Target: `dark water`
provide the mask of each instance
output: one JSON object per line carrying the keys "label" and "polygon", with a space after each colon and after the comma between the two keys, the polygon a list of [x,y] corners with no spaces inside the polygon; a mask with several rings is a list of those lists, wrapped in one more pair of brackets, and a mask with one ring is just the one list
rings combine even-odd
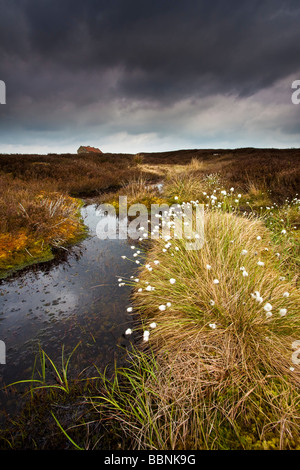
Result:
{"label": "dark water", "polygon": [[[125,354],[123,347],[128,346],[129,341],[124,335],[125,330],[132,325],[133,319],[127,311],[130,301],[131,286],[118,287],[118,277],[129,278],[136,272],[136,265],[127,260],[122,260],[121,255],[132,256],[132,251],[127,240],[100,240],[96,235],[95,228],[99,219],[95,205],[88,205],[81,210],[85,223],[89,228],[90,236],[73,249],[60,261],[33,268],[14,277],[0,282],[0,340],[4,341],[6,346],[6,365],[0,365],[0,386],[16,381],[30,378],[34,361],[37,354],[39,344],[56,363],[60,366],[62,346],[64,344],[66,356],[81,341],[70,364],[70,373],[76,373],[95,364],[101,368]],[[13,404],[13,398],[1,392],[0,403],[3,410],[9,411]]]}

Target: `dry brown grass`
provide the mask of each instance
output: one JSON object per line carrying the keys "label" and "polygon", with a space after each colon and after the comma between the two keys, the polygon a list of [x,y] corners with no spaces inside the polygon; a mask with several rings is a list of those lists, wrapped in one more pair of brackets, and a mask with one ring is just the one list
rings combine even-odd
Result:
{"label": "dry brown grass", "polygon": [[227,150],[222,149],[188,150],[176,151],[152,154],[144,154],[145,163],[161,165],[179,165],[184,166],[190,163],[192,159],[197,159],[203,162],[203,170],[198,172],[198,176],[200,177],[210,173],[219,173],[223,181],[226,181],[228,185],[234,186],[238,191],[246,192],[250,184],[254,184],[262,190],[267,187],[271,192],[275,202],[283,202],[287,196],[291,198],[299,191],[300,183],[300,149],[260,149],[248,148],[242,149]]}
{"label": "dry brown grass", "polygon": [[84,227],[79,216],[80,202],[66,194],[59,193],[53,190],[53,186],[49,183],[44,185],[42,190],[39,182],[28,184],[18,178],[13,178],[9,175],[0,175],[0,186],[7,188],[0,196],[0,274],[4,275],[14,269],[43,260],[53,258],[51,248],[64,248],[84,235]]}
{"label": "dry brown grass", "polygon": [[[205,228],[206,241],[203,248],[197,251],[186,251],[182,241],[172,241],[172,245],[166,252],[162,251],[165,241],[157,242],[147,256],[147,262],[154,270],[142,269],[134,296],[134,302],[141,315],[144,329],[151,329],[149,343],[157,361],[155,373],[149,375],[145,385],[153,410],[149,427],[145,425],[142,446],[149,442],[154,421],[160,430],[160,445],[174,449],[270,448],[285,449],[299,447],[300,405],[299,393],[300,375],[296,365],[292,371],[292,343],[300,336],[299,307],[299,292],[293,282],[280,281],[280,272],[268,230],[261,221],[219,212],[207,212]],[[254,291],[259,291],[264,300],[261,304],[252,298]],[[272,316],[268,317],[263,307],[267,302],[272,304]],[[156,290],[147,292],[144,287],[146,280]],[[168,303],[172,305],[163,311],[159,311],[159,305]],[[288,309],[285,317],[278,314],[281,308]],[[264,261],[266,266],[257,266],[258,259]],[[157,324],[155,329],[148,328],[151,321]],[[177,279],[174,285],[169,284],[170,277]],[[248,276],[244,277],[241,267],[245,268]],[[289,292],[289,298],[282,296],[285,291]],[[218,279],[220,284],[214,284],[212,279]],[[154,264],[154,260],[160,260],[159,266]],[[241,254],[245,248],[248,254]]]}
{"label": "dry brown grass", "polygon": [[73,199],[74,197],[98,195],[113,188],[120,188],[125,183],[146,174],[133,159],[131,155],[114,156],[66,155],[51,155],[47,156],[29,155],[1,155],[0,160],[0,267],[1,275],[11,269],[52,257],[51,249],[59,247],[64,248],[78,239],[84,232],[79,216],[79,210],[80,201]]}

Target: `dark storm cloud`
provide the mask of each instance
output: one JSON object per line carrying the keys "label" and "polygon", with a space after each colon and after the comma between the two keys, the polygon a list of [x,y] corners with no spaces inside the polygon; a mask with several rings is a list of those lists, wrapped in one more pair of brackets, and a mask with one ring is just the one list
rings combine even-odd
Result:
{"label": "dark storm cloud", "polygon": [[[300,6],[298,0],[241,0],[189,1],[85,0],[0,0],[0,78],[7,83],[7,108],[1,110],[2,130],[17,128],[52,130],[79,124],[73,117],[81,111],[83,123],[95,122],[115,130],[126,122],[122,113],[139,115],[141,119],[133,119],[129,126],[132,132],[142,132],[142,122],[145,132],[157,132],[157,119],[154,111],[163,110],[183,100],[190,100],[190,106],[182,111],[186,116],[197,101],[218,95],[245,99],[300,71]],[[143,103],[144,108],[151,113],[145,117],[139,114],[138,103]],[[167,118],[176,127],[176,119],[171,113]],[[211,105],[201,101],[202,110]]]}
{"label": "dark storm cloud", "polygon": [[[62,75],[66,69],[75,74],[82,70],[100,73],[107,68],[122,67],[124,72],[118,85],[118,92],[127,96],[156,99],[179,97],[188,95],[221,92],[248,94],[270,85],[280,78],[292,73],[299,68],[300,45],[300,6],[298,1],[240,1],[236,0],[194,1],[185,2],[172,0],[143,2],[134,0],[119,1],[21,0],[1,3],[1,21],[0,41],[2,54],[6,54],[6,60],[13,58],[32,63],[32,73],[39,73],[45,68]],[[3,74],[14,73],[10,70]]]}

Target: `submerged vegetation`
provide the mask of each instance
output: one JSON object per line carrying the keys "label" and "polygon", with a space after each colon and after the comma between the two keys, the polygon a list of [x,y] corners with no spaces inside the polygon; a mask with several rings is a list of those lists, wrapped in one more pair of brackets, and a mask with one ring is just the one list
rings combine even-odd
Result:
{"label": "submerged vegetation", "polygon": [[[256,151],[252,148],[238,151],[219,151],[214,155],[208,151],[188,151],[127,156],[110,164],[111,176],[120,171],[119,182],[98,182],[98,202],[110,202],[118,209],[118,195],[127,195],[128,205],[138,202],[146,205],[166,203],[177,206],[180,214],[186,206],[204,208],[204,243],[196,250],[187,250],[186,240],[173,237],[164,237],[145,243],[142,238],[132,246],[132,260],[140,265],[138,277],[118,280],[119,286],[132,285],[132,303],[126,310],[133,313],[133,326],[123,333],[129,338],[133,338],[126,366],[117,366],[111,376],[97,365],[74,378],[69,377],[68,367],[72,367],[72,360],[63,358],[60,369],[41,349],[33,377],[28,379],[31,398],[23,412],[1,436],[4,448],[151,449],[220,449],[300,449],[300,365],[295,353],[300,336],[299,252],[300,200],[296,191],[299,186],[299,151]],[[36,194],[27,206],[23,200],[16,223],[10,213],[1,236],[6,237],[15,230],[14,242],[22,248],[22,233],[29,235],[35,233],[51,247],[63,245],[67,240],[63,238],[64,229],[72,233],[64,223],[76,228],[77,200],[73,200],[75,184],[63,194],[58,188]],[[54,235],[46,231],[52,226],[59,227]],[[160,190],[152,183],[163,180],[163,186]]]}

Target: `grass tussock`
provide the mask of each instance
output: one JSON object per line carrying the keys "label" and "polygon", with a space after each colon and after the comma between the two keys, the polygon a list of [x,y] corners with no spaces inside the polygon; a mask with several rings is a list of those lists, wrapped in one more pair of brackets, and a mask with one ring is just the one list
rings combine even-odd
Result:
{"label": "grass tussock", "polygon": [[40,261],[51,259],[53,255],[52,250],[65,247],[79,240],[86,232],[80,216],[81,201],[64,194],[52,191],[50,186],[44,190],[37,184],[28,185],[24,182],[3,174],[0,178],[0,184],[7,188],[1,195],[0,218],[0,274],[4,275],[11,270],[18,268]]}
{"label": "grass tussock", "polygon": [[135,204],[142,204],[150,209],[152,204],[161,204],[165,202],[165,200],[162,196],[159,189],[159,185],[156,183],[151,183],[142,175],[137,178],[133,178],[132,180],[127,183],[123,183],[122,186],[118,192],[108,193],[97,198],[98,203],[108,203],[115,207],[118,213],[120,200],[119,197],[126,196],[127,200],[127,208]]}
{"label": "grass tussock", "polygon": [[[154,269],[142,269],[134,296],[134,303],[141,315],[144,329],[150,330],[149,342],[145,343],[155,355],[155,363],[146,378],[142,373],[142,391],[132,403],[143,401],[151,417],[147,425],[145,414],[143,431],[139,432],[135,443],[139,448],[208,449],[294,448],[299,446],[299,370],[293,370],[292,344],[300,336],[299,305],[299,293],[293,283],[281,281],[275,254],[270,244],[270,234],[261,221],[238,217],[233,214],[210,212],[205,214],[205,244],[201,250],[186,250],[180,241],[173,241],[167,251],[163,252],[164,241],[156,244],[147,256],[147,265]],[[140,426],[131,413],[126,425],[136,430]],[[148,282],[155,290],[145,290]],[[169,278],[173,278],[177,281],[172,285]],[[153,432],[158,433],[153,441]],[[265,306],[271,305],[271,311]]]}

